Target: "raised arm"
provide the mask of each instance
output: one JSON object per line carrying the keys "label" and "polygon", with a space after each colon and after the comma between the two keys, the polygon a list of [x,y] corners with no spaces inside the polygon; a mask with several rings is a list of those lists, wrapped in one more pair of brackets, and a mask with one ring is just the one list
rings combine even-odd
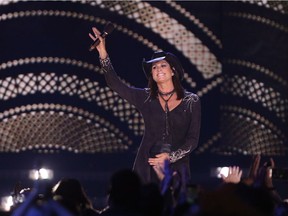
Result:
{"label": "raised arm", "polygon": [[100,33],[97,28],[93,27],[92,29],[94,34],[89,33],[90,38],[95,41],[98,38],[100,42],[96,47],[97,52],[98,51],[99,55],[101,68],[104,73],[105,79],[107,83],[107,84],[111,89],[119,94],[119,96],[126,100],[130,103],[134,105],[138,108],[141,107],[141,106],[147,95],[145,90],[128,86],[128,85],[121,80],[117,75],[114,69],[106,48],[105,43],[105,38],[101,37]]}

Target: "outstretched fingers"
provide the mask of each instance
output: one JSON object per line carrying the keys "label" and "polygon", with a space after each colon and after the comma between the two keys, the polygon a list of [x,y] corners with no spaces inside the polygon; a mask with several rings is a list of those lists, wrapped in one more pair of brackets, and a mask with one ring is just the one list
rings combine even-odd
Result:
{"label": "outstretched fingers", "polygon": [[94,41],[99,37],[101,33],[99,31],[97,28],[94,27],[92,28],[93,34],[89,33],[89,37]]}

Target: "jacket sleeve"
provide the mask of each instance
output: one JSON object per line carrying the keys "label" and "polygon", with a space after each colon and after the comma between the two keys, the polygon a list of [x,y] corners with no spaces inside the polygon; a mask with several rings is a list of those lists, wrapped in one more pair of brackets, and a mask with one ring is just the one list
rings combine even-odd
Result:
{"label": "jacket sleeve", "polygon": [[104,74],[107,85],[114,91],[117,92],[120,97],[126,100],[131,104],[132,104],[138,108],[142,103],[144,101],[147,94],[146,94],[144,89],[137,88],[129,86],[122,80],[118,77],[114,69],[110,59],[109,56],[108,57],[104,59],[100,59],[100,62],[101,68]]}
{"label": "jacket sleeve", "polygon": [[191,121],[189,127],[188,132],[185,139],[185,143],[179,148],[177,150],[173,151],[169,154],[169,159],[171,163],[174,163],[179,160],[188,155],[197,147],[199,138],[201,121],[201,105],[200,100],[198,96],[194,94],[193,94],[184,98],[183,100],[186,100],[187,105],[189,110],[191,113]]}

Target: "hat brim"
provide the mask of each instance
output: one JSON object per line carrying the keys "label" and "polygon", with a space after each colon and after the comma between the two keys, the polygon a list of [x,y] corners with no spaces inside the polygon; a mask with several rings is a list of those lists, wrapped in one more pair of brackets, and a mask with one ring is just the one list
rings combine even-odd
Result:
{"label": "hat brim", "polygon": [[169,62],[176,70],[178,74],[180,80],[182,80],[183,79],[184,71],[181,64],[180,63],[178,59],[174,55],[170,53],[166,53],[166,56],[163,56],[149,60],[150,61],[146,61],[143,58],[142,67],[147,78],[149,79],[150,75],[151,77],[151,73],[152,63],[154,63],[163,60],[165,60]]}
{"label": "hat brim", "polygon": [[163,56],[161,57],[160,57],[147,61],[146,64],[149,64],[157,62],[165,59],[166,57],[167,56]]}

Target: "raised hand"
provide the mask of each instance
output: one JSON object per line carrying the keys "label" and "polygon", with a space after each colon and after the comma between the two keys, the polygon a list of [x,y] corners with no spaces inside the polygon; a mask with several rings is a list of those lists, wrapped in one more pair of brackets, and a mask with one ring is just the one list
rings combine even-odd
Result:
{"label": "raised hand", "polygon": [[221,176],[222,180],[226,183],[239,183],[241,179],[242,174],[242,170],[237,166],[232,166],[234,167],[229,167],[229,171],[227,176],[225,176],[221,174]]}
{"label": "raised hand", "polygon": [[97,39],[99,39],[100,42],[96,47],[97,50],[101,59],[103,59],[107,58],[108,55],[106,49],[106,45],[105,40],[101,35],[100,31],[95,27],[92,28],[93,34],[89,33],[89,37],[94,41]]}

